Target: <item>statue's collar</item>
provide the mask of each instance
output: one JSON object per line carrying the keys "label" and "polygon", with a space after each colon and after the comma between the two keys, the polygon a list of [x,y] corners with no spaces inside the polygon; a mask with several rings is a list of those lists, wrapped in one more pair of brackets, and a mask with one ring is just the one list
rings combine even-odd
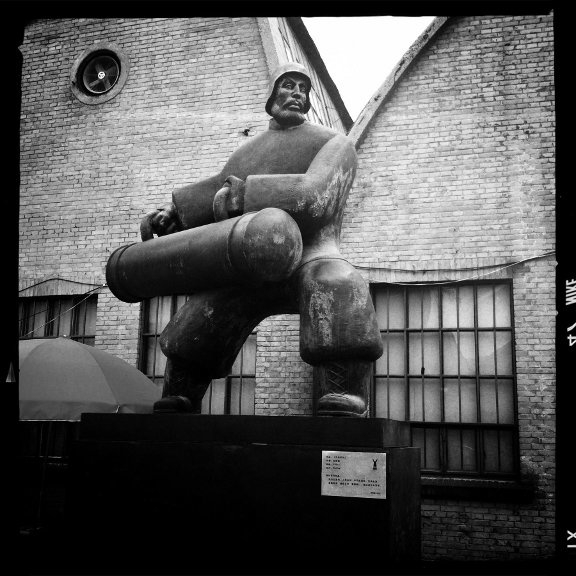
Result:
{"label": "statue's collar", "polygon": [[273,118],[271,118],[269,122],[269,129],[272,130],[284,131],[297,129],[303,126],[309,122],[306,120],[302,123],[298,125],[294,126],[285,127],[280,124]]}

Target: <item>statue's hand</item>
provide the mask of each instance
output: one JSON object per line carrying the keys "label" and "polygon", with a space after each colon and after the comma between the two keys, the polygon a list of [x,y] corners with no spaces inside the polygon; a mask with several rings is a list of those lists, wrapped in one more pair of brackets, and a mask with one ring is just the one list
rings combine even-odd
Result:
{"label": "statue's hand", "polygon": [[226,180],[224,185],[216,194],[213,201],[213,211],[215,220],[219,221],[241,215],[244,211],[244,205],[245,183],[244,181],[234,176],[229,176]]}
{"label": "statue's hand", "polygon": [[181,229],[174,204],[170,203],[163,207],[147,213],[141,221],[140,230],[142,240],[145,241],[152,239],[154,234],[160,237],[180,230]]}

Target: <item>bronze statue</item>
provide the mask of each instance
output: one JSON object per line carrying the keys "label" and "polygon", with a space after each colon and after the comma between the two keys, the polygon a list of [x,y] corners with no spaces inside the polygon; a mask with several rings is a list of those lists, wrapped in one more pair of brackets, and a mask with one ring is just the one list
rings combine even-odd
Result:
{"label": "bronze statue", "polygon": [[[154,287],[155,294],[181,292],[187,284],[171,285],[171,277],[188,278],[192,292],[188,301],[174,316],[161,335],[160,346],[167,359],[163,397],[155,405],[155,411],[200,411],[201,401],[211,380],[227,376],[237,355],[250,332],[265,318],[273,314],[300,313],[300,353],[303,360],[313,366],[317,395],[316,414],[322,415],[366,417],[372,362],[382,354],[382,343],[366,281],[339,252],[340,229],[347,196],[356,172],[357,158],[352,140],[326,127],[309,123],[304,117],[309,109],[310,74],[300,63],[283,64],[272,78],[270,95],[264,109],[272,117],[267,131],[252,138],[233,153],[219,174],[174,191],[171,204],[147,214],[141,225],[143,243],[132,248],[134,254],[154,246],[157,256],[147,267],[146,275],[160,277],[161,289]],[[109,260],[107,275],[112,292],[127,302],[151,296],[147,292],[122,294],[121,284],[138,275],[122,262],[120,249]],[[166,259],[163,247],[176,246],[176,238],[187,234],[186,248],[175,248]],[[261,214],[259,228],[246,222],[253,213]],[[137,257],[132,270],[137,270],[146,257]],[[264,234],[267,219],[277,227]],[[188,251],[186,263],[181,253]],[[125,262],[132,258],[127,250]]]}

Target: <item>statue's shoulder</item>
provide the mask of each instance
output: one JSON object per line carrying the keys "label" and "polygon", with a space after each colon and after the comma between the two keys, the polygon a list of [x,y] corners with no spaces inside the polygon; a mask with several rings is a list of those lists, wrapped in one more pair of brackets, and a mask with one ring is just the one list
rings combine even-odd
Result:
{"label": "statue's shoulder", "polygon": [[317,124],[312,123],[307,121],[299,127],[302,131],[315,136],[326,140],[327,141],[336,136],[341,135],[340,133],[333,129],[323,125]]}
{"label": "statue's shoulder", "polygon": [[306,121],[302,124],[296,127],[284,130],[272,129],[271,128],[260,133],[253,137],[238,148],[233,155],[243,155],[248,152],[262,149],[266,150],[280,139],[282,141],[286,140],[294,145],[303,146],[317,150],[329,141],[335,137],[339,138],[348,139],[345,135],[328,127]]}
{"label": "statue's shoulder", "polygon": [[306,124],[302,125],[303,131],[302,135],[307,139],[322,146],[333,139],[337,140],[339,146],[347,146],[355,148],[354,143],[347,135],[326,126],[307,122]]}

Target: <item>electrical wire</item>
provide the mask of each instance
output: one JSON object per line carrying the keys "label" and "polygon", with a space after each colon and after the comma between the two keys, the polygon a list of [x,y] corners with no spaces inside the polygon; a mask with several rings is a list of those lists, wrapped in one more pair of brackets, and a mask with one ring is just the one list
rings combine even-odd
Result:
{"label": "electrical wire", "polygon": [[89,282],[85,282],[74,280],[67,279],[65,278],[56,277],[52,278],[49,278],[36,283],[26,287],[19,290],[19,293],[44,283],[47,282],[55,280],[59,280],[71,283],[80,284],[89,284],[96,285],[93,283]]}
{"label": "electrical wire", "polygon": [[446,269],[411,270],[386,267],[382,267],[355,265],[356,268],[368,270],[374,270],[393,271],[413,273],[440,272],[444,271],[453,272],[457,272],[465,270],[478,270],[495,267],[496,269],[486,273],[455,280],[420,282],[386,282],[386,284],[405,286],[425,286],[438,285],[455,284],[479,279],[499,272],[503,270],[523,263],[529,261],[547,257],[555,254],[555,250],[530,257],[502,265],[490,265],[473,268]]}

